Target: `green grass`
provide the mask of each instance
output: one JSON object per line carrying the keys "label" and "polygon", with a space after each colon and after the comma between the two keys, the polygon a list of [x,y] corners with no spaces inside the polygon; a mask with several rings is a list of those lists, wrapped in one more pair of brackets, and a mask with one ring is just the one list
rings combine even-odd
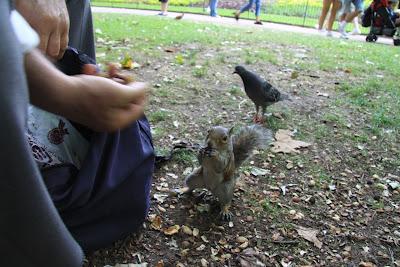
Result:
{"label": "green grass", "polygon": [[155,123],[167,120],[167,119],[169,116],[169,112],[163,110],[159,110],[159,111],[152,112],[149,116],[149,120],[154,123]]}

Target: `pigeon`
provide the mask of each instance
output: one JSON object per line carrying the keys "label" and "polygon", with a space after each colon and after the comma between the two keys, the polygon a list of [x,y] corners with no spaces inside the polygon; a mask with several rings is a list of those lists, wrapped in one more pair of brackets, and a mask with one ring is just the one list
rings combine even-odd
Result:
{"label": "pigeon", "polygon": [[[245,91],[248,97],[252,100],[255,105],[256,109],[256,113],[254,118],[254,122],[259,123],[264,123],[264,116],[267,106],[271,105],[279,101],[286,100],[291,100],[287,94],[282,93],[272,85],[254,73],[245,69],[243,66],[238,65],[235,68],[234,74],[238,74],[241,78],[243,82]],[[259,116],[259,110],[260,106],[262,109],[261,119]]]}
{"label": "pigeon", "polygon": [[175,19],[178,20],[182,19],[184,15],[184,13],[181,14],[176,16]]}

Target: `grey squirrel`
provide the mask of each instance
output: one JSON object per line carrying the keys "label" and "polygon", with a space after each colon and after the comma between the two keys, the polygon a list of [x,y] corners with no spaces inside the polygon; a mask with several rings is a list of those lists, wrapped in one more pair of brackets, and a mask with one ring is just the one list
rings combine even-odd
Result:
{"label": "grey squirrel", "polygon": [[236,171],[244,161],[252,155],[254,149],[259,148],[263,148],[269,145],[273,139],[271,131],[258,125],[242,127],[237,134],[233,134],[233,127],[229,129],[220,126],[216,126],[210,129],[205,140],[205,146],[200,149],[198,156],[200,167],[196,168],[193,172],[186,177],[185,182],[187,187],[187,191],[190,192],[194,189],[199,188],[206,188],[212,192],[218,199],[221,207],[221,216],[223,220],[231,220],[233,214],[229,211],[237,178],[235,174]]}

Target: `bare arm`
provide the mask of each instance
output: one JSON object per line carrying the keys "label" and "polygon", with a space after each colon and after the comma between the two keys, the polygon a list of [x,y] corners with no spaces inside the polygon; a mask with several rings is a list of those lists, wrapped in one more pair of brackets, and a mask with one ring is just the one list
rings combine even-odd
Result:
{"label": "bare arm", "polygon": [[132,83],[125,85],[106,78],[88,75],[67,76],[55,68],[37,49],[25,56],[25,66],[29,87],[31,103],[43,109],[63,116],[74,121],[85,125],[94,130],[101,131],[113,131],[125,127],[142,116],[146,98],[147,84],[138,82]]}

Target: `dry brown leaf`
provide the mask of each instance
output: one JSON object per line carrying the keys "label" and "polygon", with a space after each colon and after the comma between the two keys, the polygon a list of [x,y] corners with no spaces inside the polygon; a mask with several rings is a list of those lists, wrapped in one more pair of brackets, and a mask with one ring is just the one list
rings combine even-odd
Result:
{"label": "dry brown leaf", "polygon": [[164,49],[164,51],[169,53],[173,53],[177,52],[178,49],[174,47],[168,47]]}
{"label": "dry brown leaf", "polygon": [[158,216],[149,217],[149,219],[151,223],[150,227],[155,230],[161,230],[162,226],[162,221],[161,217],[157,215]]}
{"label": "dry brown leaf", "polygon": [[167,235],[173,235],[179,232],[180,226],[178,225],[174,225],[168,228],[163,230],[164,234]]}
{"label": "dry brown leaf", "polygon": [[297,226],[296,229],[299,235],[308,241],[312,242],[317,248],[321,249],[322,247],[322,242],[318,240],[318,239],[316,236],[318,232],[318,230],[313,229],[300,226]]}
{"label": "dry brown leaf", "polygon": [[292,139],[292,133],[288,130],[279,129],[276,133],[275,136],[276,141],[273,144],[272,152],[279,153],[279,152],[286,153],[299,153],[298,148],[301,148],[310,146],[312,144]]}
{"label": "dry brown leaf", "polygon": [[365,262],[363,261],[359,263],[359,267],[376,267],[376,265],[374,263],[370,262]]}

